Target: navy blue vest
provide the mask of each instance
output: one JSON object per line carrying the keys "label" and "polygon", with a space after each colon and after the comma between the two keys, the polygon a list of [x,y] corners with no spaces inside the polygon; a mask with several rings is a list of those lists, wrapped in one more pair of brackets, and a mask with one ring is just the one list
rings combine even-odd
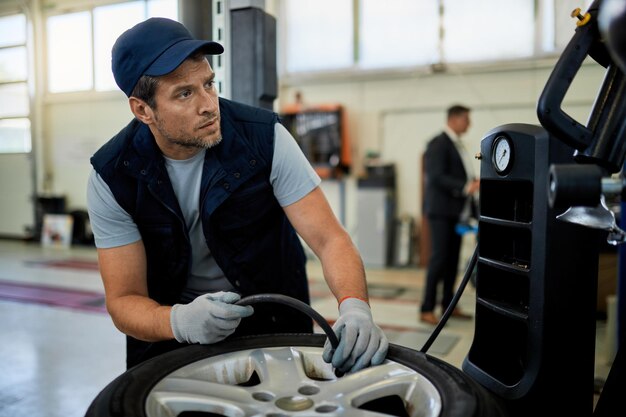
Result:
{"label": "navy blue vest", "polygon": [[[242,296],[261,293],[275,293],[288,295],[309,304],[309,296],[305,265],[306,259],[300,240],[274,196],[269,180],[274,146],[274,126],[279,120],[274,112],[220,99],[222,142],[206,152],[201,183],[200,210],[205,238],[210,251],[230,282]],[[148,290],[151,298],[164,305],[177,304],[191,267],[191,249],[183,216],[168,176],[164,159],[148,127],[135,119],[94,154],[90,162],[110,188],[118,203],[131,215],[139,230],[146,250]],[[254,315],[243,320],[234,336],[254,334],[312,332],[312,322],[308,316],[283,305],[256,304]],[[127,340],[127,364],[129,368],[142,361],[182,345],[174,341],[150,343],[137,340],[129,336]]]}

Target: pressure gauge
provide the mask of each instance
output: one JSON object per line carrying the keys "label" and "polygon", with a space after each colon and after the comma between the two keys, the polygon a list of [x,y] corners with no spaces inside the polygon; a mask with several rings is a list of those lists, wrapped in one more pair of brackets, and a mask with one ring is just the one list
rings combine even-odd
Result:
{"label": "pressure gauge", "polygon": [[505,136],[497,136],[493,143],[492,150],[492,162],[495,169],[497,173],[503,175],[507,173],[510,169],[513,163],[513,149],[512,144],[509,138]]}

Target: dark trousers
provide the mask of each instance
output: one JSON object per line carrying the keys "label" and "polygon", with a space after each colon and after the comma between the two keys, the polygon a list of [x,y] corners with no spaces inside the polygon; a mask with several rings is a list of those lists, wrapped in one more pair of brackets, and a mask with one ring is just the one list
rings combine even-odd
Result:
{"label": "dark trousers", "polygon": [[421,308],[421,312],[432,312],[437,304],[437,292],[439,283],[443,283],[443,289],[441,301],[442,313],[449,306],[454,294],[454,289],[458,268],[461,240],[461,235],[454,230],[458,220],[454,218],[429,216],[428,219],[430,229],[431,245],[431,255],[429,260],[423,297]]}

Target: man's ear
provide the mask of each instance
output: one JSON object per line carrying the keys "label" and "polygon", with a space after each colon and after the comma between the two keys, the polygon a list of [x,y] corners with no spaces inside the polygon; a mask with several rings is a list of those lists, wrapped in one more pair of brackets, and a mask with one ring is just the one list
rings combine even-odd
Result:
{"label": "man's ear", "polygon": [[130,109],[137,119],[147,125],[151,124],[154,120],[154,114],[152,108],[144,101],[135,97],[131,96],[129,100]]}

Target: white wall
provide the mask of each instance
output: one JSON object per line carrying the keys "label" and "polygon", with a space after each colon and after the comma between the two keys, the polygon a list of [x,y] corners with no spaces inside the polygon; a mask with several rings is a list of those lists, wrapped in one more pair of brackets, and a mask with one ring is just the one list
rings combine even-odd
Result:
{"label": "white wall", "polygon": [[34,207],[32,199],[32,182],[33,174],[31,170],[31,156],[28,154],[21,153],[19,154],[0,154],[0,235],[13,236],[22,236],[27,235],[29,230],[33,229]]}
{"label": "white wall", "polygon": [[85,99],[82,95],[49,102],[44,105],[44,142],[46,158],[46,165],[45,172],[52,178],[52,193],[66,196],[68,209],[86,209],[86,190],[87,178],[91,169],[89,159],[96,150],[129,122],[133,117],[128,105],[126,97],[121,92],[117,94],[101,94],[94,98]]}

